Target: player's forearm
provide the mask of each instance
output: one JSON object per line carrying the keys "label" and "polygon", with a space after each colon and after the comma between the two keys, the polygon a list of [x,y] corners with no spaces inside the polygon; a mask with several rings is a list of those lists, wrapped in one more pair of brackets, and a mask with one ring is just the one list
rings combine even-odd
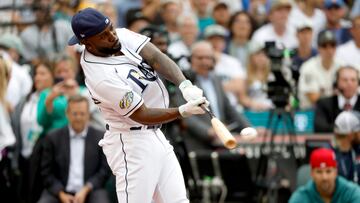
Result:
{"label": "player's forearm", "polygon": [[165,78],[173,83],[178,86],[180,83],[186,79],[185,77],[178,66],[169,57],[164,54],[159,50],[151,43],[149,41],[144,47],[141,51],[140,54],[146,61],[146,62]]}
{"label": "player's forearm", "polygon": [[178,108],[170,108],[166,109],[154,108],[147,108],[143,106],[142,106],[130,116],[131,119],[137,122],[142,124],[147,125],[161,124],[169,122],[181,117]]}

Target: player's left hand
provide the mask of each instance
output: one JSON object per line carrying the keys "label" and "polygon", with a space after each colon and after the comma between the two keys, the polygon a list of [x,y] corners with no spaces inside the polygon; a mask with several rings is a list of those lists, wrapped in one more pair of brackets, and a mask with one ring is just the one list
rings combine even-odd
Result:
{"label": "player's left hand", "polygon": [[196,86],[192,84],[189,80],[185,80],[179,85],[179,89],[180,89],[184,98],[187,102],[192,100],[196,100],[202,97],[203,97],[203,90],[202,90]]}

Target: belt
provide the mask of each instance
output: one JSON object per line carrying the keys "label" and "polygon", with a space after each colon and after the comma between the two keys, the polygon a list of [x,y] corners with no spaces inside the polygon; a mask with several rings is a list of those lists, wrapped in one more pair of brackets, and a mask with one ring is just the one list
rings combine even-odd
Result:
{"label": "belt", "polygon": [[[156,129],[161,128],[161,125],[152,125],[148,126],[135,126],[128,128],[131,130],[129,131],[143,130],[148,129],[146,130],[152,129]],[[108,130],[110,129],[110,128],[108,124],[107,123],[105,127],[107,131]]]}

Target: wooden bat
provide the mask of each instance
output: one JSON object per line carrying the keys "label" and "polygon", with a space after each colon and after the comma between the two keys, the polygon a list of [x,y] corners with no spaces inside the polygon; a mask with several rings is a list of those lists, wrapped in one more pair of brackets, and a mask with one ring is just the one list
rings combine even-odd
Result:
{"label": "wooden bat", "polygon": [[211,119],[211,123],[213,128],[216,133],[216,134],[222,142],[226,148],[231,149],[235,148],[237,145],[237,143],[234,137],[233,136],[222,122],[217,118],[215,116],[210,110],[202,105],[201,104],[201,108],[208,113]]}

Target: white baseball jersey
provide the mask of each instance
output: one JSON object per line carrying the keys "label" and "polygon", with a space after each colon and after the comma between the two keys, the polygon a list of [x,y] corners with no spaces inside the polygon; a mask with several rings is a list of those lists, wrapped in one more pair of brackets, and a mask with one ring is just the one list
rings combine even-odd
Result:
{"label": "white baseball jersey", "polygon": [[128,118],[130,115],[144,103],[147,107],[158,108],[167,108],[169,103],[169,98],[168,93],[162,82],[152,68],[143,62],[142,57],[138,54],[142,48],[150,39],[145,36],[138,34],[124,28],[116,29],[121,45],[121,51],[125,54],[120,56],[102,57],[98,57],[85,50],[81,57],[81,64],[86,78],[85,82],[95,103],[99,107],[106,122],[112,128],[122,130],[128,130],[132,127],[137,127],[142,125]]}
{"label": "white baseball jersey", "polygon": [[111,169],[116,178],[116,189],[118,202],[125,203],[188,203],[184,181],[180,166],[176,158],[173,148],[166,139],[160,129],[156,128],[151,129],[130,119],[130,115],[143,104],[151,108],[168,108],[169,96],[163,84],[153,69],[144,63],[139,52],[150,39],[146,37],[123,28],[116,29],[121,45],[122,56],[100,57],[95,56],[85,50],[81,57],[81,64],[84,71],[86,84],[95,103],[100,109],[105,120],[110,127],[99,144],[102,148]]}

